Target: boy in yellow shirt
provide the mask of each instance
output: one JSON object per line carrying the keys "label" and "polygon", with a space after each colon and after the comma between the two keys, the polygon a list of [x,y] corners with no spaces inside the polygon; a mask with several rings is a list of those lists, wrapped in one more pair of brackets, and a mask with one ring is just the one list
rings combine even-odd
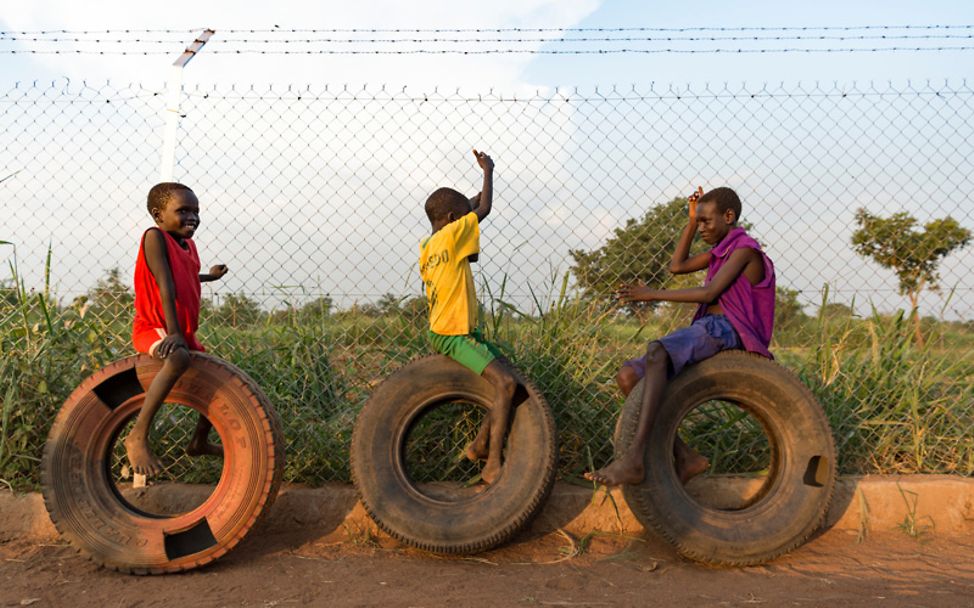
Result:
{"label": "boy in yellow shirt", "polygon": [[432,235],[421,242],[419,264],[429,306],[431,344],[436,351],[453,359],[487,380],[495,387],[496,393],[492,406],[476,438],[466,449],[466,457],[472,460],[487,459],[480,476],[485,483],[493,484],[501,474],[503,444],[506,436],[512,401],[517,383],[512,373],[499,358],[501,354],[495,346],[484,340],[478,329],[478,306],[470,264],[479,257],[480,222],[491,212],[493,161],[487,154],[473,150],[475,157],[483,172],[483,187],[479,194],[470,199],[450,188],[440,188],[429,196],[425,205],[425,211],[431,223]]}

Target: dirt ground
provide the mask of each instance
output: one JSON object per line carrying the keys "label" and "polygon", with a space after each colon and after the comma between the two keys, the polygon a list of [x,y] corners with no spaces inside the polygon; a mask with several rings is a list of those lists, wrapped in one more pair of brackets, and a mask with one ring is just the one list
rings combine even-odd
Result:
{"label": "dirt ground", "polygon": [[650,535],[634,538],[609,535],[578,539],[558,533],[523,539],[504,548],[469,558],[444,558],[396,545],[393,541],[347,530],[312,539],[306,534],[263,534],[258,530],[229,556],[200,571],[159,577],[135,577],[102,570],[64,544],[0,543],[0,606],[95,606],[112,608],[162,606],[381,606],[385,607],[492,606],[884,606],[974,607],[974,539],[949,540],[932,535],[919,540],[897,531],[873,535],[859,543],[855,534],[831,531],[769,565],[739,569],[711,569],[682,560],[665,543]]}

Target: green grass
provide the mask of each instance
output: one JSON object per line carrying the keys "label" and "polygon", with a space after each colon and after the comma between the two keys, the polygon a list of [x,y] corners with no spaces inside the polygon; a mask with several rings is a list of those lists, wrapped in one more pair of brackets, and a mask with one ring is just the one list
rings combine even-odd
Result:
{"label": "green grass", "polygon": [[[843,473],[946,473],[974,475],[974,327],[969,323],[944,323],[925,319],[926,345],[919,348],[913,341],[911,324],[906,316],[875,313],[868,317],[826,316],[793,321],[773,346],[780,362],[797,372],[822,402],[832,423]],[[404,307],[380,314],[349,310],[307,317],[296,314],[264,314],[236,327],[204,314],[200,336],[211,352],[240,366],[260,384],[282,416],[287,440],[286,480],[312,484],[348,480],[348,449],[355,417],[376,384],[410,359],[429,353],[424,316]],[[554,410],[560,438],[560,473],[569,478],[608,461],[612,452],[610,440],[622,399],[613,381],[619,363],[640,353],[648,340],[685,323],[687,314],[664,307],[638,322],[574,298],[561,279],[535,299],[543,314],[528,314],[507,302],[503,293],[485,293],[485,331],[541,390]],[[0,292],[0,483],[23,489],[38,487],[41,450],[57,408],[82,379],[107,362],[132,353],[129,341],[131,314],[127,295],[103,291],[69,304],[58,304],[46,287],[40,292],[27,291],[14,268]],[[699,449],[716,450],[723,471],[751,467],[763,457],[748,446],[760,444],[744,430],[732,438],[719,429],[732,427],[732,420],[701,425],[688,439]],[[456,464],[452,454],[464,442],[453,437],[453,446],[439,446],[445,475]],[[422,476],[436,477],[435,465]]]}

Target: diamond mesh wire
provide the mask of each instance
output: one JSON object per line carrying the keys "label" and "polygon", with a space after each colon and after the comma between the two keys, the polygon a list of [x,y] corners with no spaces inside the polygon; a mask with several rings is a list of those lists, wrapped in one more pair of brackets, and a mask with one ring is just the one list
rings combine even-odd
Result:
{"label": "diamond mesh wire", "polygon": [[[583,254],[604,251],[598,278],[606,284],[637,277],[666,286],[699,284],[699,275],[675,282],[656,259],[667,260],[685,208],[677,200],[696,187],[733,186],[744,201],[742,219],[775,261],[780,290],[774,352],[815,389],[832,418],[845,472],[974,472],[974,389],[972,383],[974,246],[953,250],[939,262],[939,291],[924,288],[918,303],[929,345],[906,352],[884,350],[911,331],[894,313],[910,308],[893,272],[856,253],[851,244],[859,207],[882,217],[904,211],[923,223],[949,216],[973,230],[974,96],[966,83],[826,84],[646,86],[467,94],[456,91],[333,87],[196,86],[183,88],[175,178],[193,187],[201,202],[202,224],[196,238],[204,266],[227,263],[228,277],[205,285],[200,337],[210,352],[240,365],[258,381],[282,415],[288,439],[287,479],[311,483],[348,479],[347,451],[355,416],[377,383],[409,359],[427,352],[425,308],[416,266],[419,241],[430,231],[421,206],[429,192],[444,184],[474,195],[481,180],[469,148],[485,149],[495,158],[494,211],[484,223],[481,260],[474,268],[486,333],[538,384],[555,410],[560,433],[562,474],[571,476],[611,458],[611,436],[621,399],[613,377],[620,363],[643,352],[647,340],[687,323],[687,308],[667,305],[630,314],[611,311],[580,279]],[[0,398],[5,399],[0,478],[36,480],[37,459],[56,408],[85,374],[130,351],[131,279],[140,234],[151,225],[143,200],[156,178],[163,128],[161,87],[57,82],[19,83],[0,94],[0,241],[10,278],[2,282]],[[902,384],[883,385],[883,377],[906,377],[916,357],[940,356],[934,371],[910,382],[917,392],[911,406],[903,400]],[[748,467],[746,449],[740,462],[721,452],[721,468]],[[637,238],[625,230],[658,210]],[[425,480],[454,465],[451,461],[422,469]],[[864,389],[856,375],[872,371],[877,379]],[[168,456],[178,470],[182,457],[175,448]]]}

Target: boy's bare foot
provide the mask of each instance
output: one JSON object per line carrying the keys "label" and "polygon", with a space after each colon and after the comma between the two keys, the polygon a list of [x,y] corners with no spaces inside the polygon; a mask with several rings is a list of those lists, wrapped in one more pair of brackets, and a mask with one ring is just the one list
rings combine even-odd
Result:
{"label": "boy's bare foot", "polygon": [[642,482],[645,475],[643,463],[641,458],[633,458],[627,455],[594,472],[583,473],[585,478],[607,486],[634,485]]}
{"label": "boy's bare foot", "polygon": [[207,455],[223,457],[223,450],[222,446],[208,442],[205,436],[201,438],[197,433],[191,440],[185,450],[186,454],[190,456],[202,456]]}
{"label": "boy's bare foot", "polygon": [[481,478],[486,484],[491,485],[499,478],[502,468],[500,462],[492,462],[488,460],[481,472]]}
{"label": "boy's bare foot", "polygon": [[489,456],[490,422],[489,412],[483,420],[476,436],[466,448],[464,454],[467,459],[474,462],[481,460],[487,460]]}
{"label": "boy's bare foot", "polygon": [[479,434],[465,449],[464,455],[468,460],[473,461],[486,460],[489,455],[489,448],[486,434],[482,438]]}
{"label": "boy's bare foot", "polygon": [[706,471],[709,466],[709,460],[698,452],[686,446],[684,450],[676,450],[675,457],[675,465],[678,476],[682,484],[686,484],[694,477]]}
{"label": "boy's bare foot", "polygon": [[160,473],[163,469],[163,465],[159,460],[152,452],[144,438],[131,433],[123,441],[128,459],[133,472],[142,475],[152,476]]}

